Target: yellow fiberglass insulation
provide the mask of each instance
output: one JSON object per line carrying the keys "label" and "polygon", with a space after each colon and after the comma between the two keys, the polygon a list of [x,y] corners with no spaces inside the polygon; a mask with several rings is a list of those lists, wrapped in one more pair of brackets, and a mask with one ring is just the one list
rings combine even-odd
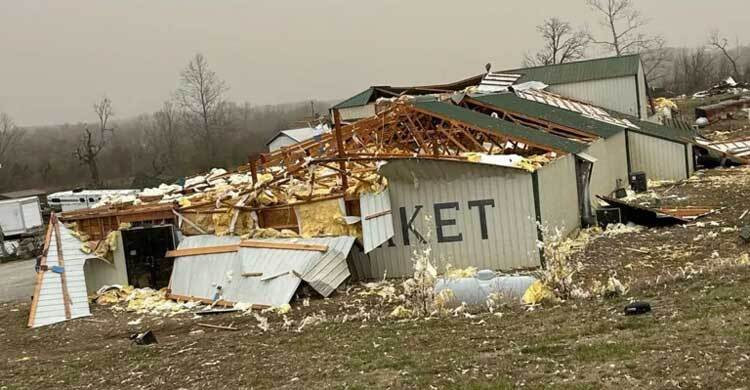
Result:
{"label": "yellow fiberglass insulation", "polygon": [[230,225],[232,218],[232,210],[228,210],[227,212],[217,213],[211,214],[214,228],[214,235],[220,236],[227,235],[229,232]]}
{"label": "yellow fiberglass insulation", "polygon": [[340,199],[332,199],[323,201],[314,202],[297,206],[295,208],[300,227],[300,236],[305,237],[328,236],[338,236],[347,235],[356,237],[361,235],[361,229],[360,224],[348,225],[345,220],[340,207]]}
{"label": "yellow fiberglass insulation", "polygon": [[[187,220],[200,227],[206,234],[210,234],[214,233],[214,227],[213,218],[211,213],[184,213],[183,217]],[[186,236],[204,234],[196,229],[190,224],[185,221],[184,220],[180,228],[183,234],[188,235]]]}

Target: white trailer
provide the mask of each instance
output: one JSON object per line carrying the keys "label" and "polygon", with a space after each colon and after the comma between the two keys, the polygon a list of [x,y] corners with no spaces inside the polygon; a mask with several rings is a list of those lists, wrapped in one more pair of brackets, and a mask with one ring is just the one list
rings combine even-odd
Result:
{"label": "white trailer", "polygon": [[47,197],[49,206],[58,211],[64,212],[89,208],[100,201],[103,197],[124,196],[136,196],[140,191],[132,189],[124,189],[122,190],[96,190],[64,191],[51,194]]}
{"label": "white trailer", "polygon": [[36,197],[29,197],[27,198],[15,199],[0,201],[0,226],[5,237],[17,236],[31,233],[43,227],[43,220],[40,207],[39,199]]}

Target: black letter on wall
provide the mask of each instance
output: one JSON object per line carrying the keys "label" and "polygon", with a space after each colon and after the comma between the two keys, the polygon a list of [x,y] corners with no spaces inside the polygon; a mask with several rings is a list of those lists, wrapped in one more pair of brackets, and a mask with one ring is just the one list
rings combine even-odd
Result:
{"label": "black letter on wall", "polygon": [[413,223],[423,206],[419,205],[415,205],[415,210],[411,217],[407,223],[406,207],[400,207],[399,212],[400,210],[401,223],[404,246],[410,246],[409,231],[410,231],[417,237],[422,244],[426,244],[426,241],[420,233],[413,227]]}
{"label": "black letter on wall", "polygon": [[480,221],[481,233],[481,238],[484,240],[488,239],[488,234],[486,214],[485,207],[488,206],[495,207],[494,199],[488,199],[484,200],[469,201],[468,204],[470,210],[474,207],[478,207]]}
{"label": "black letter on wall", "polygon": [[452,236],[445,236],[443,230],[443,226],[451,226],[456,225],[456,219],[442,219],[441,210],[448,209],[452,209],[459,210],[459,202],[450,202],[446,203],[438,203],[434,204],[434,208],[435,218],[437,237],[438,243],[447,242],[453,242],[462,241],[462,233]]}

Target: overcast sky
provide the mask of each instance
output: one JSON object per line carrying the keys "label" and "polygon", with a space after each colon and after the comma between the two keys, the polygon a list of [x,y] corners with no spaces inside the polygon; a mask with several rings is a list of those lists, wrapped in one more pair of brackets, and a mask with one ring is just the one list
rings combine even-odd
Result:
{"label": "overcast sky", "polygon": [[[597,29],[598,25],[582,0],[463,0],[263,0],[231,1],[145,0],[141,1],[61,0],[0,0],[0,110],[9,113],[20,126],[93,120],[92,103],[105,94],[113,100],[118,118],[155,111],[178,85],[180,71],[197,51],[205,54],[211,66],[231,87],[227,98],[261,104],[347,97],[373,84],[412,84],[447,82],[480,73],[488,61],[497,69],[518,66],[524,53],[541,44],[534,27],[546,17],[555,16]],[[671,46],[691,46],[705,43],[707,32],[717,27],[731,35],[750,41],[750,0],[635,0],[640,9],[653,20],[647,30],[664,35]]]}

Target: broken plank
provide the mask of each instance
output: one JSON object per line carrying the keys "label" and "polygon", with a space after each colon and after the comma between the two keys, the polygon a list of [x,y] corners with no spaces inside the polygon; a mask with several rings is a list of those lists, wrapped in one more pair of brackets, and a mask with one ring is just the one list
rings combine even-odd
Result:
{"label": "broken plank", "polygon": [[282,242],[258,241],[251,241],[249,240],[240,242],[240,247],[245,248],[256,248],[271,249],[294,250],[313,251],[324,252],[328,251],[328,245],[302,243]]}
{"label": "broken plank", "polygon": [[241,276],[244,277],[259,277],[263,275],[263,273],[261,272],[248,272],[246,273],[242,273]]}
{"label": "broken plank", "polygon": [[387,210],[379,212],[378,212],[364,217],[365,220],[368,220],[380,217],[381,216],[387,215],[392,213],[392,210]]}
{"label": "broken plank", "polygon": [[238,251],[239,247],[236,243],[231,245],[211,246],[206,247],[178,249],[167,251],[165,255],[166,258],[178,257],[191,256],[225,253],[234,252]]}
{"label": "broken plank", "polygon": [[224,330],[235,331],[239,330],[239,328],[228,326],[213,325],[211,324],[199,323],[196,325],[203,327],[217,329]]}

